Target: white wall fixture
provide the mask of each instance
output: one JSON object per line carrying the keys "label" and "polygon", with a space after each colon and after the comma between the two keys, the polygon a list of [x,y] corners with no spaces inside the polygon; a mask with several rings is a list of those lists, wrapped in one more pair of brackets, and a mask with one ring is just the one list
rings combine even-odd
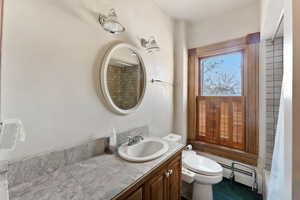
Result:
{"label": "white wall fixture", "polygon": [[120,43],[113,46],[107,51],[102,64],[100,74],[100,78],[101,90],[109,109],[118,114],[129,114],[137,110],[141,103],[143,99],[145,93],[146,87],[146,71],[145,66],[143,60],[141,56],[138,52],[136,48],[129,44],[125,43]]}
{"label": "white wall fixture", "polygon": [[6,119],[1,122],[0,127],[1,131],[0,132],[0,151],[3,150],[8,150],[10,151],[15,150],[17,142],[20,141],[24,142],[26,138],[26,137],[23,124],[21,120],[17,119]]}
{"label": "white wall fixture", "polygon": [[105,30],[113,34],[118,34],[125,31],[125,27],[121,24],[120,23],[117,19],[117,15],[114,9],[111,9],[108,14],[109,15],[104,15],[100,14],[99,17],[99,22],[104,29]]}
{"label": "white wall fixture", "polygon": [[151,83],[161,83],[171,86],[173,86],[173,83],[165,81],[158,79],[156,79],[152,78],[151,81]]}
{"label": "white wall fixture", "polygon": [[147,40],[147,38],[142,38],[140,39],[141,45],[146,51],[147,53],[151,53],[155,52],[160,51],[160,47],[158,45],[156,40],[154,36],[150,36]]}

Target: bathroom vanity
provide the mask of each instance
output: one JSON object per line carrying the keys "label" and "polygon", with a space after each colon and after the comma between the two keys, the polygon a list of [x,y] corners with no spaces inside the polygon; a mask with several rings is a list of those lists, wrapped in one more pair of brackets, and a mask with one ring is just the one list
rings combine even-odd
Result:
{"label": "bathroom vanity", "polygon": [[114,199],[119,200],[180,200],[181,186],[181,151],[178,151],[175,155],[159,166],[150,173],[146,175],[142,178],[135,184],[125,191],[120,194]]}
{"label": "bathroom vanity", "polygon": [[114,154],[102,154],[97,156],[93,156],[95,142],[69,149],[35,157],[9,164],[7,173],[8,179],[10,200],[30,200],[37,199],[60,200],[112,200],[110,199],[119,200],[180,200],[181,160],[181,155],[184,145],[172,142],[168,142],[168,151],[160,157],[146,162],[130,162],[125,160]]}

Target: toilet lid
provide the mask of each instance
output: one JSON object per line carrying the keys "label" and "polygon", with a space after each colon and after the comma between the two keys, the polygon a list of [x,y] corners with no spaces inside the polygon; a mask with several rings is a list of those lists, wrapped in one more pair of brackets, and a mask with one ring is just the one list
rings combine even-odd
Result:
{"label": "toilet lid", "polygon": [[214,161],[206,157],[195,154],[190,154],[188,155],[183,157],[183,166],[195,172],[200,174],[213,176],[214,175],[221,175],[223,170],[221,165]]}

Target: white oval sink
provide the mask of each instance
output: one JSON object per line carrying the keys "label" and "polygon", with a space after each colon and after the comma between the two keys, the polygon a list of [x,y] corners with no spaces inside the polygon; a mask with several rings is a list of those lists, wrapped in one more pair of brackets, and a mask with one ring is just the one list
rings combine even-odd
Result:
{"label": "white oval sink", "polygon": [[155,159],[161,156],[167,152],[169,147],[167,142],[166,142],[159,138],[147,137],[145,139],[140,142],[136,144],[130,146],[126,143],[123,144],[119,147],[118,152],[121,158],[122,158],[129,161],[138,162],[143,162]]}

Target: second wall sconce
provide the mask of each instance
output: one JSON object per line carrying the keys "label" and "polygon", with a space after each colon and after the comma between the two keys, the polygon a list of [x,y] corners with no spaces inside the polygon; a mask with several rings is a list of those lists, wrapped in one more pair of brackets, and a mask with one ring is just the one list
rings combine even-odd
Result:
{"label": "second wall sconce", "polygon": [[155,52],[160,51],[160,47],[158,46],[157,41],[156,41],[154,36],[150,36],[150,37],[146,39],[147,38],[142,38],[140,39],[141,45],[146,51],[147,53],[151,53]]}
{"label": "second wall sconce", "polygon": [[104,15],[100,14],[99,17],[99,22],[104,29],[105,30],[113,34],[118,34],[125,31],[125,27],[121,24],[119,23],[117,19],[117,15],[114,9],[111,9],[108,14],[109,15]]}

